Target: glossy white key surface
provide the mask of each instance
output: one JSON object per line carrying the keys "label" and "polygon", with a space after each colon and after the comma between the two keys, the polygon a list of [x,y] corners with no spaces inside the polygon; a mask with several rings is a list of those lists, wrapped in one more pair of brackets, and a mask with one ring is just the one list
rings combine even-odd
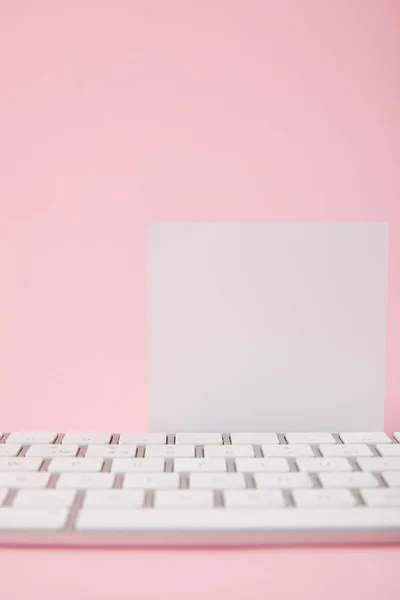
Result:
{"label": "glossy white key surface", "polygon": [[45,488],[50,478],[50,474],[46,472],[0,472],[0,487],[4,487],[20,489],[27,488]]}
{"label": "glossy white key surface", "polygon": [[56,483],[56,489],[105,489],[110,488],[114,485],[115,476],[111,473],[62,473],[59,477]]}
{"label": "glossy white key surface", "polygon": [[0,488],[0,506],[3,503],[8,493],[8,489],[4,488]]}
{"label": "glossy white key surface", "polygon": [[144,472],[164,472],[165,463],[164,459],[160,458],[117,458],[112,461],[111,471],[115,473]]}
{"label": "glossy white key surface", "polygon": [[0,457],[16,457],[20,451],[22,446],[19,444],[0,444]]}
{"label": "glossy white key surface", "polygon": [[392,488],[381,488],[377,489],[372,489],[360,490],[360,493],[365,503],[370,506],[375,507],[400,507],[400,489]]}
{"label": "glossy white key surface", "polygon": [[109,443],[111,439],[111,433],[105,432],[67,432],[64,437],[62,441],[63,444],[76,444],[80,445],[97,444],[102,444]]}
{"label": "glossy white key surface", "polygon": [[71,507],[74,501],[76,494],[75,490],[65,490],[49,489],[31,490],[25,489],[18,492],[13,502],[13,507],[28,508],[67,508]]}
{"label": "glossy white key surface", "polygon": [[65,509],[56,509],[48,508],[38,509],[6,507],[0,509],[0,531],[19,531],[23,530],[38,531],[56,531],[62,529],[65,525],[69,511]]}
{"label": "glossy white key surface", "polygon": [[239,458],[235,459],[236,470],[240,472],[285,472],[290,470],[289,465],[286,459],[277,457],[270,458]]}
{"label": "glossy white key surface", "polygon": [[6,441],[6,444],[19,444],[23,445],[38,444],[42,444],[53,443],[57,436],[57,432],[11,432]]}
{"label": "glossy white key surface", "polygon": [[340,437],[345,444],[359,443],[364,444],[391,443],[392,441],[386,433],[382,432],[344,432],[340,433]]}
{"label": "glossy white key surface", "polygon": [[400,471],[396,471],[392,472],[385,472],[381,473],[382,477],[387,485],[390,487],[400,487]]}
{"label": "glossy white key surface", "polygon": [[371,449],[365,444],[322,444],[318,447],[320,451],[323,456],[328,458],[333,457],[368,457],[373,456]]}
{"label": "glossy white key surface", "polygon": [[190,444],[170,445],[153,444],[155,445],[147,445],[145,451],[145,458],[154,457],[172,458],[179,457],[195,457],[195,446]]}
{"label": "glossy white key surface", "polygon": [[62,458],[58,457],[51,460],[48,466],[48,471],[51,473],[78,472],[82,473],[93,472],[100,472],[103,466],[103,458],[88,458],[84,457],[66,458]]}
{"label": "glossy white key surface", "polygon": [[144,490],[139,490],[107,489],[109,490],[90,490],[86,492],[83,504],[83,508],[104,508],[127,509],[134,509],[142,507],[144,502]]}
{"label": "glossy white key surface", "polygon": [[278,436],[274,433],[251,433],[239,432],[237,433],[231,433],[230,437],[232,444],[248,444],[252,445],[273,444],[279,444]]}
{"label": "glossy white key surface", "polygon": [[285,435],[286,439],[289,444],[296,444],[300,443],[305,444],[314,444],[331,443],[336,443],[335,439],[331,433],[323,432],[297,432],[292,433],[286,433]]}
{"label": "glossy white key surface", "polygon": [[41,458],[34,458],[16,457],[14,458],[0,458],[0,472],[21,472],[38,471],[40,468],[43,462]]}
{"label": "glossy white key surface", "polygon": [[300,471],[316,472],[325,471],[351,471],[352,467],[348,460],[344,458],[321,458],[316,457],[312,458],[302,458],[296,459],[297,464]]}
{"label": "glossy white key surface", "polygon": [[334,489],[330,490],[326,489],[310,489],[308,490],[295,490],[292,492],[296,505],[301,508],[324,508],[349,507],[356,505],[356,500],[353,494],[347,489]]}
{"label": "glossy white key surface", "polygon": [[55,457],[75,457],[78,453],[80,447],[76,444],[65,445],[59,444],[36,444],[29,447],[26,452],[26,457],[41,457],[45,459]]}
{"label": "glossy white key surface", "polygon": [[207,458],[216,458],[223,457],[227,458],[242,457],[254,457],[254,451],[252,445],[240,444],[238,445],[210,445],[204,446],[204,456]]}
{"label": "glossy white key surface", "polygon": [[155,492],[154,503],[154,508],[173,508],[177,509],[198,508],[213,508],[213,493],[209,490],[202,490],[196,489],[194,490],[184,489],[182,490],[163,490]]}
{"label": "glossy white key surface", "polygon": [[156,444],[166,444],[166,433],[130,433],[121,433],[119,439],[119,444],[135,444],[139,445]]}
{"label": "glossy white key surface", "polygon": [[245,479],[243,473],[194,473],[189,476],[189,487],[192,489],[238,489],[245,488]]}
{"label": "glossy white key surface", "polygon": [[400,444],[394,443],[396,444],[377,444],[377,446],[376,447],[380,455],[385,457],[389,456],[393,456],[400,457]]}
{"label": "glossy white key surface", "polygon": [[217,472],[224,472],[227,470],[227,466],[226,462],[224,458],[209,458],[205,459],[199,458],[178,458],[174,460],[174,472],[206,472],[210,473]]}
{"label": "glossy white key surface", "polygon": [[228,508],[236,508],[240,509],[245,508],[281,508],[285,506],[285,502],[283,494],[280,490],[269,490],[248,489],[244,490],[227,490],[223,492],[225,506]]}
{"label": "glossy white key surface", "polygon": [[289,458],[306,457],[313,457],[314,455],[313,451],[310,445],[306,444],[290,444],[274,445],[262,445],[262,452],[264,457],[285,457]]}
{"label": "glossy white key surface", "polygon": [[354,471],[350,472],[326,472],[318,474],[318,477],[321,483],[324,488],[347,488],[351,489],[365,487],[377,487],[379,484],[375,476],[371,473],[365,472]]}
{"label": "glossy white key surface", "polygon": [[152,490],[161,489],[159,490],[168,489],[178,489],[180,484],[180,477],[178,473],[167,472],[169,473],[127,473],[124,478],[123,483],[123,487],[127,489],[145,489]]}
{"label": "glossy white key surface", "polygon": [[256,473],[254,477],[256,488],[264,489],[264,488],[268,489],[272,488],[281,489],[308,488],[313,486],[312,481],[308,473],[291,472],[289,473]]}
{"label": "glossy white key surface", "polygon": [[196,445],[213,444],[222,444],[222,435],[219,433],[177,433],[175,437],[175,444],[192,444]]}
{"label": "glossy white key surface", "polygon": [[400,456],[395,457],[384,457],[362,458],[357,459],[357,462],[362,471],[374,471],[378,472],[383,471],[400,471]]}
{"label": "glossy white key surface", "polygon": [[88,457],[117,458],[128,457],[135,457],[137,450],[136,444],[96,444],[87,446],[85,456]]}

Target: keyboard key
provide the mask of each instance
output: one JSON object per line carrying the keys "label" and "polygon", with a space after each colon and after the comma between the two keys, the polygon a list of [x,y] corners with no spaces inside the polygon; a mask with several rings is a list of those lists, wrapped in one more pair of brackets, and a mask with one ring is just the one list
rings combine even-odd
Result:
{"label": "keyboard key", "polygon": [[275,473],[256,473],[254,477],[256,488],[263,489],[273,488],[280,489],[308,488],[313,486],[312,480],[307,473],[293,472],[281,474]]}
{"label": "keyboard key", "polygon": [[378,444],[376,447],[380,455],[385,457],[390,456],[395,456],[400,457],[400,444]]}
{"label": "keyboard key", "polygon": [[83,504],[83,508],[104,508],[127,509],[131,509],[142,508],[144,501],[144,490],[139,490],[108,489],[110,490],[90,490],[86,492]]}
{"label": "keyboard key", "polygon": [[196,508],[213,508],[213,493],[209,490],[191,490],[185,489],[183,490],[164,490],[155,492],[154,507],[158,509],[167,508],[181,509]]}
{"label": "keyboard key", "polygon": [[238,489],[245,488],[245,481],[243,473],[219,473],[215,474],[211,473],[192,473],[189,477],[189,487],[192,489]]}
{"label": "keyboard key", "polygon": [[355,506],[356,502],[355,498],[348,489],[334,489],[330,490],[320,489],[312,489],[308,490],[294,490],[292,493],[296,505],[301,508],[324,508],[347,507]]}
{"label": "keyboard key", "polygon": [[0,505],[2,505],[8,493],[8,489],[2,488],[0,490]]}
{"label": "keyboard key", "polygon": [[25,489],[19,491],[13,502],[13,507],[26,508],[68,508],[72,506],[76,495],[76,491],[70,490],[44,489],[36,490]]}
{"label": "keyboard key", "polygon": [[123,488],[130,489],[146,489],[151,490],[160,489],[178,489],[180,484],[180,477],[178,473],[173,473],[169,472],[167,473],[154,473],[150,474],[142,473],[127,473],[124,478],[123,483]]}
{"label": "keyboard key", "polygon": [[85,456],[88,457],[114,458],[129,457],[136,457],[137,446],[134,444],[119,445],[117,444],[95,444],[87,446]]}
{"label": "keyboard key", "polygon": [[226,458],[247,457],[254,457],[254,452],[253,447],[250,445],[241,444],[243,445],[210,445],[204,446],[204,456],[207,458],[218,458],[222,457]]}
{"label": "keyboard key", "polygon": [[393,472],[384,472],[382,473],[382,477],[387,485],[390,487],[400,487],[400,471],[397,471]]}
{"label": "keyboard key", "polygon": [[174,471],[182,473],[191,472],[207,472],[205,473],[223,472],[227,471],[227,467],[225,459],[221,458],[178,458],[174,460]]}
{"label": "keyboard key", "polygon": [[323,488],[349,488],[349,489],[365,487],[378,487],[379,483],[372,473],[355,471],[347,473],[342,472],[330,473],[328,472],[317,474]]}
{"label": "keyboard key", "polygon": [[68,512],[66,509],[35,509],[6,507],[0,508],[0,531],[24,530],[37,531],[54,531],[63,529],[66,523]]}
{"label": "keyboard key", "polygon": [[6,444],[19,444],[23,445],[40,444],[52,444],[55,440],[57,436],[57,432],[12,432],[6,440]]}
{"label": "keyboard key", "polygon": [[67,432],[62,440],[62,444],[76,444],[80,445],[97,444],[106,444],[110,442],[111,438],[111,433],[105,432]]}
{"label": "keyboard key", "polygon": [[400,443],[400,432],[396,432],[395,434],[394,432],[394,438],[398,441],[396,442]]}
{"label": "keyboard key", "polygon": [[196,445],[215,444],[222,444],[222,435],[219,433],[177,433],[175,437],[175,444],[192,444]]}
{"label": "keyboard key", "polygon": [[234,509],[255,508],[283,508],[285,504],[283,493],[279,490],[269,490],[248,489],[244,490],[228,490],[223,492],[225,505],[228,508]]}
{"label": "keyboard key", "polygon": [[119,444],[135,444],[139,445],[156,444],[166,444],[166,439],[167,437],[165,433],[120,433]]}
{"label": "keyboard key", "polygon": [[27,489],[32,488],[45,488],[47,485],[50,478],[50,474],[46,472],[2,472],[0,475],[0,487]]}
{"label": "keyboard key", "polygon": [[132,472],[141,472],[145,473],[152,472],[164,472],[165,463],[164,459],[160,458],[117,458],[112,461],[111,470],[113,472],[125,473]]}
{"label": "keyboard key", "polygon": [[99,489],[112,488],[115,477],[112,473],[62,473],[59,477],[56,483],[56,489]]}
{"label": "keyboard key", "polygon": [[368,506],[377,507],[400,507],[400,489],[390,488],[392,489],[384,488],[380,488],[378,489],[360,490],[360,493],[364,501]]}
{"label": "keyboard key", "polygon": [[96,472],[100,472],[103,466],[103,460],[100,458],[93,458],[80,457],[76,458],[55,458],[51,460],[48,467],[48,471],[52,473],[77,472],[81,473]]}
{"label": "keyboard key", "polygon": [[351,444],[355,443],[360,444],[370,444],[387,443],[391,443],[392,441],[386,433],[382,432],[343,432],[345,433],[340,433],[340,437],[345,444]]}
{"label": "keyboard key", "polygon": [[311,444],[336,443],[335,439],[331,433],[323,432],[311,432],[307,433],[299,432],[293,433],[286,433],[285,435],[286,439],[289,444]]}
{"label": "keyboard key", "polygon": [[236,466],[236,470],[240,472],[285,472],[290,470],[289,465],[286,459],[282,458],[237,458],[235,461]]}
{"label": "keyboard key", "polygon": [[195,457],[195,449],[194,445],[185,444],[177,445],[165,445],[157,444],[155,445],[150,445],[146,446],[145,453],[145,457],[161,457],[165,458],[186,457]]}
{"label": "keyboard key", "polygon": [[231,443],[235,445],[238,444],[260,445],[265,444],[279,444],[279,439],[275,433],[231,433],[230,437],[231,439]]}
{"label": "keyboard key", "polygon": [[284,444],[280,445],[262,445],[262,452],[264,457],[284,457],[288,458],[307,457],[313,457],[314,455],[313,451],[310,445],[304,444]]}
{"label": "keyboard key", "polygon": [[398,457],[383,457],[363,458],[357,459],[357,462],[362,471],[374,471],[378,472],[383,471],[396,471],[400,470],[400,456]]}
{"label": "keyboard key", "polygon": [[369,457],[374,455],[368,446],[364,444],[323,444],[319,446],[321,454],[325,457]]}
{"label": "keyboard key", "polygon": [[21,445],[19,444],[1,444],[0,447],[0,457],[16,457],[19,453],[21,449]]}
{"label": "keyboard key", "polygon": [[56,457],[74,457],[78,454],[79,446],[75,444],[68,445],[54,444],[36,444],[29,447],[26,453],[26,457],[41,457],[46,459]]}
{"label": "keyboard key", "polygon": [[348,460],[344,458],[321,458],[316,457],[312,458],[300,458],[296,460],[296,462],[300,471],[314,472],[327,471],[351,471],[352,467]]}
{"label": "keyboard key", "polygon": [[40,468],[43,462],[41,458],[33,458],[17,457],[15,458],[0,458],[0,472],[21,472],[38,471]]}

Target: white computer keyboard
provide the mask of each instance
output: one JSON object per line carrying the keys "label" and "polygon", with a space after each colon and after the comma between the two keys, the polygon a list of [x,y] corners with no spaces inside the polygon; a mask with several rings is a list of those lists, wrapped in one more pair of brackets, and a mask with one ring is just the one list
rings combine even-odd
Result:
{"label": "white computer keyboard", "polygon": [[0,434],[0,545],[105,546],[182,545],[257,545],[306,543],[400,543],[400,433],[388,434],[382,432],[332,433],[323,432],[278,434],[274,433],[141,433],[71,432],[64,434],[53,432],[15,432]]}

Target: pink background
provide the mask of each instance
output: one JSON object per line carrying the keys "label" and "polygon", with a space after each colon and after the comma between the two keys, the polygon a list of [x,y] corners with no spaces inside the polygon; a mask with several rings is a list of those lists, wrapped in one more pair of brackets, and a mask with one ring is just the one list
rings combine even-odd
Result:
{"label": "pink background", "polygon": [[[388,221],[390,226],[390,243],[386,428],[400,430],[400,169],[400,37],[400,4],[394,0],[205,0],[201,2],[132,0],[0,1],[0,113],[2,117],[0,145],[0,381],[1,429],[70,428],[142,429],[146,427],[146,349],[145,224],[150,221],[193,220]],[[293,598],[311,597],[313,585],[320,583],[330,598],[358,583],[357,595],[367,599],[391,589],[400,578],[394,567],[400,563],[400,550],[296,551],[158,553],[1,552],[2,586],[22,598],[36,579],[38,593],[76,598],[147,598],[210,597],[212,587],[241,599],[251,590],[275,591]],[[145,577],[144,570],[160,573],[160,578]],[[92,585],[83,583],[84,566]]]}

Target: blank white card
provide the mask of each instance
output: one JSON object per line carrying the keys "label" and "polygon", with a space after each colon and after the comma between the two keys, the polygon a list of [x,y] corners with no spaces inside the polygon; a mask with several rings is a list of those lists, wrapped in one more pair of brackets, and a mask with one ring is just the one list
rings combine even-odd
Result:
{"label": "blank white card", "polygon": [[381,430],[384,423],[388,229],[386,224],[322,223],[170,223],[149,225],[147,229],[149,425],[151,431],[230,431]]}

